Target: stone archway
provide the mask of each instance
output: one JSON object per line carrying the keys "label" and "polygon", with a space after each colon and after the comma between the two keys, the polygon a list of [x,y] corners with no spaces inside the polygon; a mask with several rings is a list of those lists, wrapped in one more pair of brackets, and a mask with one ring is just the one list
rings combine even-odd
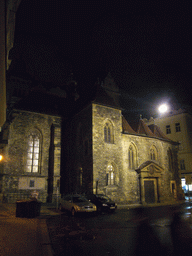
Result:
{"label": "stone archway", "polygon": [[163,171],[163,168],[153,161],[146,161],[136,170],[139,176],[140,199],[140,203],[145,204],[151,204],[160,202],[160,200],[161,192],[159,188],[160,188],[161,179]]}

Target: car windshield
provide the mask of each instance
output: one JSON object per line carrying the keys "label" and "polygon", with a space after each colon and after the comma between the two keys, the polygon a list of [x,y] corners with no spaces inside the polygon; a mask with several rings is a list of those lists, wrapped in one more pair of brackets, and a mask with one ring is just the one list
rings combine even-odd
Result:
{"label": "car windshield", "polygon": [[73,198],[73,202],[76,203],[83,202],[87,202],[88,200],[86,198],[82,197],[74,196]]}
{"label": "car windshield", "polygon": [[98,195],[97,198],[102,201],[109,201],[110,200],[109,197],[108,197],[104,195]]}

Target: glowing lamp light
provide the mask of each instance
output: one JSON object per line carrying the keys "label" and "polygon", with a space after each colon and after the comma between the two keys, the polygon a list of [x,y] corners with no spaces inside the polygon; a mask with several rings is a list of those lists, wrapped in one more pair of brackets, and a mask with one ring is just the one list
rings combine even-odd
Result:
{"label": "glowing lamp light", "polygon": [[162,104],[159,108],[159,112],[163,114],[163,113],[167,112],[168,108],[169,107],[165,104]]}
{"label": "glowing lamp light", "polygon": [[3,159],[3,157],[0,153],[0,161],[4,160]]}

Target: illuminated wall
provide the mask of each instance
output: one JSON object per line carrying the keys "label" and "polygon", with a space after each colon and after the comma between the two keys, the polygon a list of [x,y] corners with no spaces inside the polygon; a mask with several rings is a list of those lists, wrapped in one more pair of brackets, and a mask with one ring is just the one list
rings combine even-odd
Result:
{"label": "illuminated wall", "polygon": [[[153,203],[164,202],[173,202],[179,198],[179,193],[175,192],[179,187],[178,170],[176,154],[177,150],[175,145],[165,140],[142,134],[134,134],[124,133],[122,127],[122,114],[120,109],[103,105],[95,102],[92,103],[72,117],[67,125],[65,137],[66,164],[65,175],[66,182],[65,189],[65,193],[71,192],[75,193],[101,193],[107,195],[119,203],[150,203],[151,199]],[[172,151],[172,167],[171,169],[167,152]],[[154,198],[150,198],[151,190]],[[147,197],[147,192],[149,194],[149,200]]]}
{"label": "illuminated wall", "polygon": [[9,133],[8,144],[5,148],[5,157],[3,175],[3,190],[2,192],[8,202],[15,202],[18,198],[23,198],[28,199],[33,191],[38,191],[40,201],[46,202],[48,194],[56,195],[57,185],[57,180],[60,180],[60,165],[61,143],[61,122],[60,117],[28,112],[26,111],[15,111],[13,114],[13,119],[9,127]]}

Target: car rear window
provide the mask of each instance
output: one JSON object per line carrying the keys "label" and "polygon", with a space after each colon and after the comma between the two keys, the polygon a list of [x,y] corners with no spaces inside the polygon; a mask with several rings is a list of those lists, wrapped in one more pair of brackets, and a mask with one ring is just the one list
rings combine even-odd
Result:
{"label": "car rear window", "polygon": [[106,196],[97,196],[98,199],[102,201],[109,201],[109,198]]}

